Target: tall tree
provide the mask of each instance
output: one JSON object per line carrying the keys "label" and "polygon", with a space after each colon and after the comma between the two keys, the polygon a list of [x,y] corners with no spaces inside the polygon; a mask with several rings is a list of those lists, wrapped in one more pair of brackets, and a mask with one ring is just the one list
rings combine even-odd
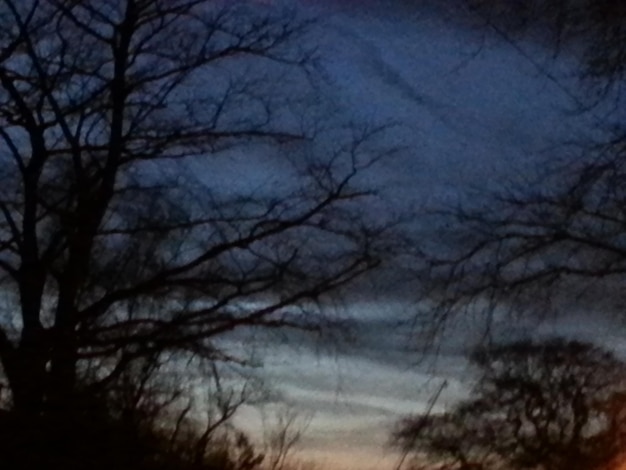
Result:
{"label": "tall tree", "polygon": [[578,62],[581,81],[575,86],[561,82],[558,75],[547,72],[548,65],[539,68],[571,97],[579,112],[593,114],[587,134],[594,137],[591,142],[575,136],[544,163],[532,169],[533,173],[498,182],[476,197],[458,207],[435,209],[442,229],[436,240],[445,241],[426,253],[431,268],[428,287],[441,308],[436,310],[442,323],[453,312],[467,308],[493,311],[493,307],[506,307],[518,312],[536,307],[541,312],[577,298],[578,304],[606,310],[622,310],[624,299],[621,294],[626,277],[626,215],[624,208],[626,200],[624,154],[626,139],[626,124],[623,113],[623,88],[626,77],[626,11],[622,2],[578,0],[513,2],[482,0],[462,0],[481,20],[481,25],[522,52],[528,59],[545,64],[544,59],[536,59],[526,46],[530,42],[543,45],[545,50]]}
{"label": "tall tree", "polygon": [[[374,194],[361,186],[360,173],[384,155],[372,140],[381,129],[359,132],[352,129],[336,130],[334,145],[313,142],[313,122],[289,95],[315,91],[310,82],[314,57],[304,41],[312,23],[292,14],[257,2],[217,2],[210,0],[29,0],[0,2],[0,137],[2,144],[0,198],[0,266],[4,303],[0,326],[0,359],[15,409],[36,415],[49,410],[67,411],[86,370],[94,387],[116,379],[134,360],[167,351],[212,360],[232,360],[216,339],[237,328],[294,326],[308,329],[320,327],[319,301],[379,265],[389,247],[383,240],[387,227],[380,217],[370,218],[361,200]],[[281,169],[284,183],[254,191],[245,188],[259,182],[245,180],[268,166]],[[218,169],[230,159],[245,161],[246,174],[238,181],[221,180]]]}
{"label": "tall tree", "polygon": [[407,451],[420,455],[427,468],[458,470],[468,469],[527,468],[550,470],[589,470],[605,468],[620,455],[626,435],[626,418],[624,364],[608,352],[589,344],[557,339],[542,342],[524,341],[476,350],[471,360],[478,369],[478,378],[468,399],[461,402],[445,413],[410,417],[400,422],[394,434],[395,443]]}

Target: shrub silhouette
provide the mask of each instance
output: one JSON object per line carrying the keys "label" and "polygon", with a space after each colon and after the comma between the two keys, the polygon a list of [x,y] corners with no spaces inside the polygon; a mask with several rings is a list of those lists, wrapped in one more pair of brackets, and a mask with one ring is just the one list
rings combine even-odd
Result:
{"label": "shrub silhouette", "polygon": [[51,416],[29,417],[10,411],[0,412],[0,460],[3,469],[25,470],[47,468],[109,470],[253,470],[262,464],[263,455],[257,453],[245,434],[237,431],[221,431],[207,439],[191,423],[187,423],[188,430],[175,436],[171,427],[151,421],[135,422],[123,420],[106,410],[84,409],[70,416],[66,415],[61,418]]}
{"label": "shrub silhouette", "polygon": [[[154,371],[147,367],[145,376],[128,374],[108,389],[97,393],[85,392],[74,397],[75,406],[70,410],[65,409],[61,412],[49,411],[35,415],[29,415],[11,408],[0,410],[0,467],[10,470],[25,470],[49,468],[74,470],[254,470],[262,464],[264,456],[256,451],[248,437],[230,424],[231,415],[245,401],[230,392],[211,410],[195,410],[190,403],[182,403],[180,388],[160,387],[150,380]],[[198,411],[204,411],[205,422],[200,421]]]}

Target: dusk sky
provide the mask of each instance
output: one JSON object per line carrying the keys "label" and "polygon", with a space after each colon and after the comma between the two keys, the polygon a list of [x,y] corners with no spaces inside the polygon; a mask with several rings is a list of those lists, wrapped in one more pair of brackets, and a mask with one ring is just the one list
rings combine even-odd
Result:
{"label": "dusk sky", "polygon": [[0,0],[0,145],[0,280],[3,286],[0,316],[0,463],[16,470],[55,466],[66,469],[407,470],[506,468],[626,470],[626,193],[626,3],[599,0]]}
{"label": "dusk sky", "polygon": [[[470,190],[497,186],[504,179],[532,170],[537,163],[552,157],[563,140],[583,137],[595,117],[570,112],[577,105],[570,94],[578,91],[573,69],[555,60],[538,46],[527,45],[524,53],[490,34],[462,27],[462,13],[456,12],[457,24],[446,19],[444,2],[369,1],[293,0],[304,11],[321,16],[316,38],[323,67],[328,75],[330,92],[346,116],[377,122],[395,121],[399,125],[392,135],[407,149],[379,174],[388,199],[398,207],[417,206],[443,201],[456,202]],[[391,329],[392,319],[409,316],[416,308],[410,301],[367,300],[346,307],[360,325],[357,341],[336,353],[285,344],[266,348],[264,364],[269,383],[307,415],[314,416],[301,449],[303,456],[312,456],[331,468],[391,468],[396,456],[384,447],[392,424],[401,416],[422,410],[435,389],[445,380],[449,382],[436,406],[441,407],[464,395],[471,378],[463,357],[476,341],[471,325],[460,325],[448,332],[436,360],[417,365],[417,356],[408,352],[410,341],[403,331]],[[617,349],[620,330],[611,319],[590,321],[584,312],[573,312],[572,316],[543,324],[505,325],[500,329],[520,336],[562,334],[599,341]],[[255,422],[253,410],[241,417],[243,423]]]}

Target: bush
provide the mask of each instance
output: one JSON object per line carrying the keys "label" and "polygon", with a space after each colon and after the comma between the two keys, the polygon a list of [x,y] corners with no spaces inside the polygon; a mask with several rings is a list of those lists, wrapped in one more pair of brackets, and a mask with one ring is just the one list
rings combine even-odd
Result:
{"label": "bush", "polygon": [[44,413],[30,414],[9,409],[0,410],[0,463],[3,469],[22,470],[53,468],[68,470],[253,470],[260,466],[264,456],[257,452],[247,436],[231,426],[230,421],[235,412],[248,398],[247,392],[238,393],[222,387],[218,378],[214,379],[217,388],[203,410],[193,404],[189,397],[193,395],[190,390],[183,390],[180,385],[183,381],[164,382],[159,370],[151,364],[144,364],[120,376],[119,380],[96,392],[87,386],[74,398],[72,410],[49,410]]}

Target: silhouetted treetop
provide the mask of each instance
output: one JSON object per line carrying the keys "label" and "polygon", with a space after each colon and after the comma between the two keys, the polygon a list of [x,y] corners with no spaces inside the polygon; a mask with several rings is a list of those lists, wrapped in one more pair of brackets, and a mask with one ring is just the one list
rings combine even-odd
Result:
{"label": "silhouetted treetop", "polygon": [[626,409],[624,403],[626,384],[624,380],[625,365],[612,354],[590,344],[557,338],[545,341],[525,341],[479,348],[471,356],[472,363],[478,367],[478,378],[473,387],[469,398],[460,402],[444,413],[409,417],[401,421],[393,435],[395,444],[425,462],[425,468],[458,469],[538,468],[547,470],[584,469],[603,469],[621,455],[625,434]]}
{"label": "silhouetted treetop", "polygon": [[[0,161],[0,265],[4,305],[0,323],[0,358],[15,407],[31,413],[69,409],[79,376],[98,363],[95,387],[116,379],[134,360],[165,352],[216,360],[243,360],[223,350],[217,339],[238,328],[290,326],[318,330],[325,320],[319,302],[380,265],[393,248],[390,225],[381,214],[372,214],[363,202],[376,195],[360,176],[392,150],[375,144],[385,127],[336,126],[328,115],[324,124],[318,118],[323,97],[315,85],[315,57],[306,38],[314,23],[295,12],[255,2],[216,2],[207,0],[5,1],[0,2]],[[283,182],[255,189],[258,175],[272,164],[284,171]],[[217,169],[234,161],[246,161],[240,182],[222,180]]]}

